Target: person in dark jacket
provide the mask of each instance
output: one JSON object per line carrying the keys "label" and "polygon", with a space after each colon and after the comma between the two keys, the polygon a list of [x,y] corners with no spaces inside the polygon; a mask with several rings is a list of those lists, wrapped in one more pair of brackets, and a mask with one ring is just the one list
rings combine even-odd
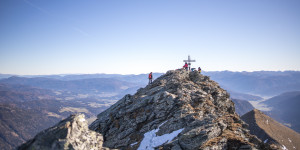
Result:
{"label": "person in dark jacket", "polygon": [[152,84],[152,80],[153,76],[152,77],[152,73],[151,71],[148,77],[149,79],[149,83],[147,84]]}
{"label": "person in dark jacket", "polygon": [[198,67],[198,72],[201,73],[201,69],[202,68]]}

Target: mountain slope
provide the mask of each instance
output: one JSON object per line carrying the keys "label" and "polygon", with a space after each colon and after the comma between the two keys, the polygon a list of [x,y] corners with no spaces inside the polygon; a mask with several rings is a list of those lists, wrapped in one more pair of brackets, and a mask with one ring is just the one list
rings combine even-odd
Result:
{"label": "mountain slope", "polygon": [[36,134],[40,131],[52,125],[61,119],[57,119],[59,118],[48,116],[48,114],[47,113],[32,109],[22,109],[14,105],[2,104],[0,102],[0,149],[6,149],[4,150],[12,149],[33,137]]}
{"label": "mountain slope", "polygon": [[60,120],[68,116],[72,113],[79,112],[84,113],[88,117],[93,117],[107,108],[115,102],[111,100],[99,100],[91,98],[64,100],[70,96],[67,92],[66,96],[62,91],[58,96],[52,90],[48,90],[21,85],[14,85],[0,84],[0,149],[8,150],[15,149],[19,145],[24,142],[34,137],[34,135],[42,130],[47,128],[54,124]]}
{"label": "mountain slope", "polygon": [[232,91],[226,91],[230,93],[230,97],[233,99],[236,99],[250,101],[254,101],[263,100],[263,98],[261,97],[248,94],[240,93]]}
{"label": "mountain slope", "polygon": [[279,105],[289,100],[290,99],[292,99],[300,95],[300,91],[289,91],[291,92],[286,92],[279,95],[271,98],[265,101],[264,100],[264,104],[277,106],[278,105]]}
{"label": "mountain slope", "polygon": [[235,104],[235,109],[236,113],[237,113],[241,116],[254,109],[254,108],[248,101],[236,99],[232,99],[232,100]]}
{"label": "mountain slope", "polygon": [[41,89],[27,86],[21,85],[15,85],[1,84],[0,82],[0,102],[3,103],[9,103],[22,102],[34,100],[45,99],[55,99],[55,95],[53,91],[49,90]]}
{"label": "mountain slope", "polygon": [[300,102],[300,91],[293,91],[295,92],[290,92],[284,93],[278,96],[276,96],[264,102],[264,104],[269,105],[267,106],[272,107],[272,110],[269,112],[268,113],[271,117],[282,123],[288,124],[290,127],[291,128],[299,133],[300,133],[300,108],[299,110]]}
{"label": "mountain slope", "polygon": [[268,143],[272,144],[278,148],[282,149],[286,148],[291,150],[294,149],[300,149],[300,134],[294,131],[274,120],[270,117],[264,114],[255,108],[253,111],[249,112],[241,117],[245,122],[249,124],[249,129],[252,134],[254,134],[262,140]]}
{"label": "mountain slope", "polygon": [[197,72],[190,72],[183,70],[177,70],[175,71],[169,71],[164,75],[160,77],[151,84],[144,88],[139,89],[137,93],[133,95],[127,95],[108,109],[97,116],[97,120],[90,125],[90,129],[94,130],[100,133],[104,136],[104,146],[111,148],[128,149],[152,149],[156,148],[163,149],[238,149],[265,148],[262,142],[254,136],[250,135],[249,131],[244,128],[246,126],[235,112],[234,103],[229,99],[229,95],[225,90],[221,89],[217,83],[202,75]]}

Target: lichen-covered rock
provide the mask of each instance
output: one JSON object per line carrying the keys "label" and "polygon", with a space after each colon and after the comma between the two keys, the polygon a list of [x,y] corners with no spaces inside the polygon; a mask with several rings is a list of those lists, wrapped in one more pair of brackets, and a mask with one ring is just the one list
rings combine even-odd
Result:
{"label": "lichen-covered rock", "polygon": [[150,85],[144,88],[139,89],[135,95],[126,95],[119,101],[108,109],[97,116],[98,119],[90,125],[90,129],[94,130],[100,133],[104,136],[104,146],[111,148],[126,149],[153,149],[155,148],[164,149],[261,149],[265,148],[263,143],[254,136],[249,134],[249,130],[245,129],[246,124],[240,120],[239,116],[235,113],[234,104],[230,99],[228,93],[224,90],[215,82],[209,79],[209,77],[202,75],[197,72],[191,72],[183,70],[177,70],[175,71],[169,71],[157,79]]}
{"label": "lichen-covered rock", "polygon": [[22,145],[17,149],[24,150],[64,150],[68,149],[75,150],[101,150],[103,142],[103,136],[97,132],[89,130],[87,122],[83,114],[75,114],[77,115],[72,115],[64,120],[63,120],[54,126],[39,133],[33,139]]}

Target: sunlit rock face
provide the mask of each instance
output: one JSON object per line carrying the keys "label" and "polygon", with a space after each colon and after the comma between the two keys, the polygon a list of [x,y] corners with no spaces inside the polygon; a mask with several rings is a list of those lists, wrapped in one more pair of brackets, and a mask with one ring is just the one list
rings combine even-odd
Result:
{"label": "sunlit rock face", "polygon": [[102,135],[94,131],[89,130],[87,122],[83,114],[78,114],[76,115],[72,115],[64,120],[63,120],[54,126],[39,133],[35,137],[19,147],[18,149],[23,150],[63,150],[67,149],[84,150],[98,150],[102,149],[103,139]]}
{"label": "sunlit rock face", "polygon": [[111,107],[97,116],[98,119],[90,125],[90,129],[100,133],[104,136],[104,147],[122,149],[267,149],[266,145],[254,136],[249,133],[244,122],[240,120],[239,116],[235,113],[234,104],[229,98],[229,94],[216,83],[200,73],[180,70],[169,71],[144,88],[139,89],[136,94],[125,96]]}

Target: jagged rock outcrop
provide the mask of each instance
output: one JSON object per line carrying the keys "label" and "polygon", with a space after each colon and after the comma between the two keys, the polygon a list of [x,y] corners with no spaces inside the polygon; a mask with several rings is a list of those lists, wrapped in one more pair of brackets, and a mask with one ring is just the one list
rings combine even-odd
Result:
{"label": "jagged rock outcrop", "polygon": [[217,83],[209,79],[209,77],[202,75],[197,72],[190,72],[183,70],[177,70],[175,71],[169,71],[157,79],[152,84],[138,90],[135,95],[126,95],[119,101],[108,109],[97,116],[98,119],[90,125],[90,129],[94,130],[100,133],[104,136],[104,146],[111,148],[126,149],[152,149],[156,148],[161,149],[221,149],[266,149],[264,144],[246,129],[247,124],[244,123],[235,112],[234,103],[230,100],[229,95],[226,91],[219,87]]}
{"label": "jagged rock outcrop", "polygon": [[88,129],[88,125],[83,114],[78,114],[76,115],[72,115],[64,120],[63,120],[54,126],[39,133],[35,137],[19,147],[17,148],[20,150],[63,150],[67,149],[84,150],[101,150],[103,142],[103,136],[96,132],[92,131]]}

